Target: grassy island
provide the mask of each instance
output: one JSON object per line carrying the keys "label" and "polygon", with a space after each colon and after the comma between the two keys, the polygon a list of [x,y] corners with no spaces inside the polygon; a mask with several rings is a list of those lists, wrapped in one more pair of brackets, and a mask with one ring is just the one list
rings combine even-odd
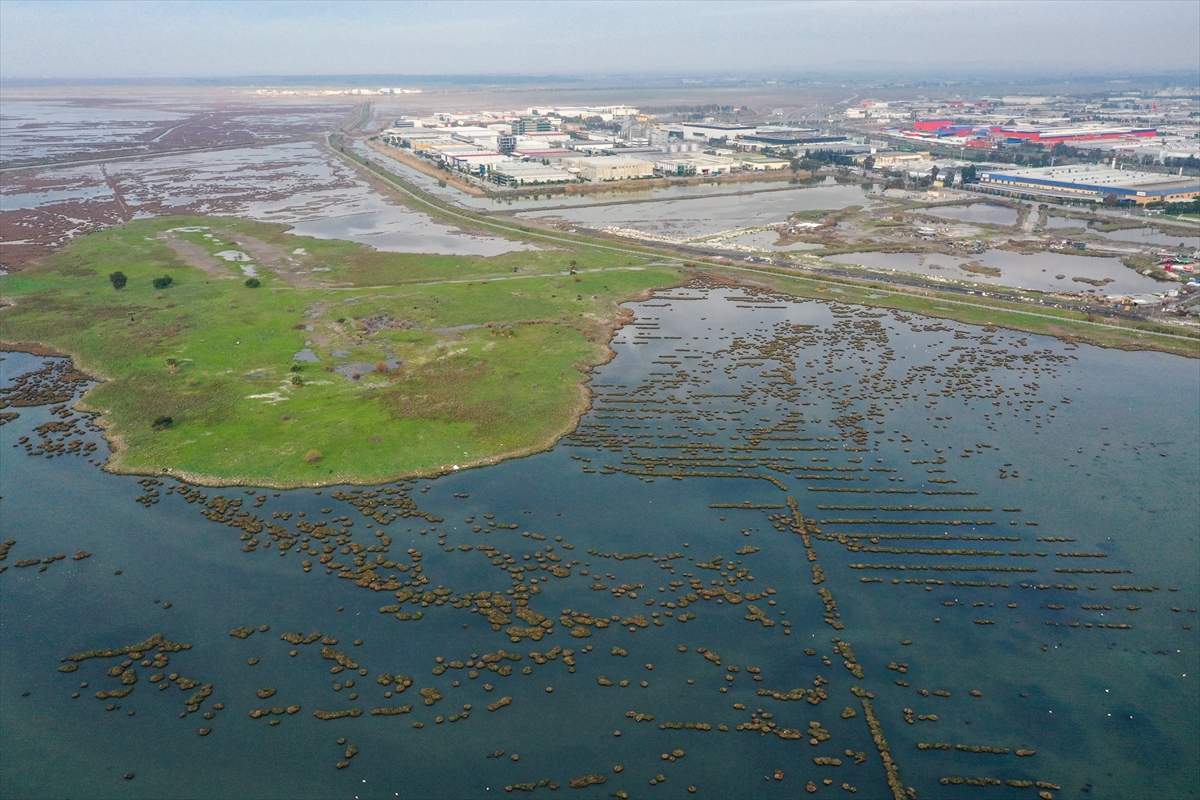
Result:
{"label": "grassy island", "polygon": [[537,451],[571,428],[587,405],[586,372],[611,356],[607,343],[623,312],[618,303],[680,281],[680,271],[632,254],[563,248],[534,250],[486,258],[385,253],[354,243],[289,235],[284,226],[213,218],[163,218],[133,222],[81,238],[36,268],[3,277],[2,347],[36,344],[71,355],[81,369],[103,381],[85,396],[84,405],[101,411],[115,450],[109,470],[144,473],[163,470],[201,483],[279,486],[366,482],[439,472]]}

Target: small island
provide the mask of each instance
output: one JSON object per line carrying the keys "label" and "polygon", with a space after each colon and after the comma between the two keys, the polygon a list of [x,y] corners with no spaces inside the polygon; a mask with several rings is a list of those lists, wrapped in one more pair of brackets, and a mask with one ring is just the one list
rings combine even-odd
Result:
{"label": "small island", "polygon": [[85,395],[83,405],[99,412],[114,450],[105,469],[137,474],[168,473],[198,484],[288,487],[370,482],[441,473],[540,451],[571,430],[589,403],[587,372],[612,356],[607,342],[626,314],[618,304],[680,281],[680,271],[633,255],[558,248],[482,258],[381,252],[355,243],[290,235],[285,226],[225,218],[174,217],[135,221],[81,238],[35,267],[3,278],[3,349],[38,349],[70,355],[78,368],[101,382]]}

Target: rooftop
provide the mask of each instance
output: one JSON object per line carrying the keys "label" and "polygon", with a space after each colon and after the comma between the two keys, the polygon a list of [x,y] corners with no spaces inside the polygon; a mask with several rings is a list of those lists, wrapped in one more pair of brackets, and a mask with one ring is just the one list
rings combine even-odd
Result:
{"label": "rooftop", "polygon": [[1113,169],[1107,166],[1089,165],[1072,165],[1070,166],[1017,169],[996,169],[982,173],[985,177],[1015,180],[1025,179],[1037,181],[1047,181],[1131,189],[1152,189],[1157,190],[1195,186],[1198,180],[1190,177],[1138,171]]}

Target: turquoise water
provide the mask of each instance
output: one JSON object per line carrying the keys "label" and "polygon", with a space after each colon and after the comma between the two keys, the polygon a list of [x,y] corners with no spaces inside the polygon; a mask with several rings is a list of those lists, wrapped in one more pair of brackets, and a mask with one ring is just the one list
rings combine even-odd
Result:
{"label": "turquoise water", "polygon": [[[350,502],[356,486],[280,492],[200,487],[207,500],[186,501],[164,475],[153,499],[137,477],[106,475],[83,456],[27,457],[18,439],[54,417],[47,406],[8,408],[21,416],[0,427],[0,539],[15,540],[0,576],[0,794],[16,797],[485,797],[549,779],[573,797],[759,797],[832,796],[892,797],[860,696],[868,694],[903,785],[923,798],[1033,798],[1040,788],[941,783],[951,777],[1049,782],[1055,797],[1179,797],[1196,795],[1198,566],[1200,381],[1195,362],[1158,353],[1128,353],[892,313],[696,285],[632,304],[638,320],[616,334],[616,359],[594,371],[596,402],[577,430],[549,452],[455,475],[361,489],[398,505],[372,519]],[[280,556],[279,546],[319,519],[362,547],[390,543],[374,579],[450,590],[441,605],[404,603],[405,622],[378,609],[397,603],[394,587],[374,592],[338,575],[359,569],[335,542],[331,572],[297,545]],[[67,655],[140,643],[156,632],[192,648],[168,654],[167,667],[130,665],[139,678],[127,697],[97,701],[94,692],[122,687],[107,671],[126,657],[83,659],[74,673],[57,672]],[[554,625],[540,641],[511,642],[509,627],[530,625],[511,612],[499,631],[460,601],[484,591],[520,598]],[[281,528],[260,530],[249,553],[241,529],[200,514],[218,497],[243,499],[241,510]],[[279,635],[317,631],[369,673],[332,672],[317,643],[292,645]],[[500,651],[522,654],[510,673],[438,667]],[[157,690],[150,677],[174,672],[213,688],[193,714],[184,703],[198,688]],[[565,609],[619,620],[577,639],[560,619]],[[2,383],[44,366],[41,357],[9,353],[0,364]],[[816,705],[756,693],[817,689],[828,695]],[[408,675],[413,687],[388,699],[376,677]],[[809,524],[810,551],[793,528],[788,496]],[[972,550],[972,555],[872,552],[866,548]],[[573,665],[530,657],[557,647],[573,650]],[[590,773],[606,776],[604,785],[568,791],[568,781]],[[319,720],[312,712],[363,708],[358,718]],[[850,642],[861,677],[853,675],[833,638]],[[748,723],[797,731],[795,739],[737,726]],[[295,705],[299,712],[250,718],[251,710]],[[16,562],[66,554],[41,572]],[[810,722],[818,722],[830,738],[810,745]],[[1007,754],[960,751],[955,744],[1013,750]],[[371,709],[404,705],[411,713],[371,716]],[[669,722],[709,724],[712,730],[659,728]],[[445,698],[425,707],[421,688],[436,688]],[[1060,573],[1054,569],[1123,569],[1123,573]],[[266,625],[243,640],[229,631]]]}

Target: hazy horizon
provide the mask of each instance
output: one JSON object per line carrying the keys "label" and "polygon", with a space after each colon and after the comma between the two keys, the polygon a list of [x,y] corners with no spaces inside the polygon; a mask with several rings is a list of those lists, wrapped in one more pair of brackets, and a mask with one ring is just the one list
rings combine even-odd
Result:
{"label": "hazy horizon", "polygon": [[213,80],[364,77],[454,78],[659,79],[690,76],[795,79],[803,77],[932,77],[942,80],[1000,77],[1185,75],[1200,83],[1200,3],[1165,0],[1133,2],[875,2],[613,3],[445,2],[433,3],[53,2],[6,0],[0,7],[0,76],[5,82],[64,81]]}

